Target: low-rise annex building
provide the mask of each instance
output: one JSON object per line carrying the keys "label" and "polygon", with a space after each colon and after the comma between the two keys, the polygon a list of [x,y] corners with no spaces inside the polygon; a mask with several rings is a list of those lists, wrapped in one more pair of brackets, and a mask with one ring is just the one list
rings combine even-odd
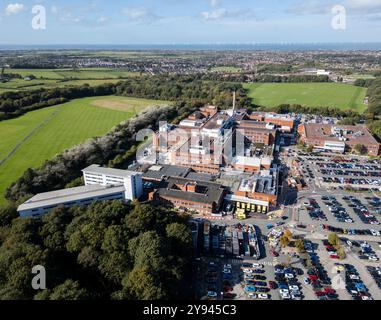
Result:
{"label": "low-rise annex building", "polygon": [[364,151],[371,156],[376,156],[380,154],[380,145],[365,126],[359,125],[354,126],[348,125],[317,124],[314,123],[306,123],[308,124],[303,124],[298,127],[298,132],[301,142],[318,150],[322,150],[334,152],[343,153],[346,151],[351,151],[355,149],[356,145],[362,145],[365,149]]}
{"label": "low-rise annex building", "polygon": [[65,189],[38,194],[33,197],[18,207],[17,211],[22,218],[29,217],[39,217],[60,206],[64,206],[69,207],[77,205],[89,205],[94,202],[98,201],[115,200],[121,200],[125,201],[128,200],[124,186],[112,186],[91,185],[87,186],[83,186],[67,189]]}
{"label": "low-rise annex building", "polygon": [[37,217],[46,214],[51,210],[61,205],[70,207],[76,205],[88,205],[94,202],[99,201],[114,200],[131,201],[139,198],[143,195],[142,173],[117,169],[100,167],[99,165],[91,165],[83,170],[85,185],[79,187],[59,190],[45,193],[38,194],[33,197],[18,207],[18,211],[21,217]]}

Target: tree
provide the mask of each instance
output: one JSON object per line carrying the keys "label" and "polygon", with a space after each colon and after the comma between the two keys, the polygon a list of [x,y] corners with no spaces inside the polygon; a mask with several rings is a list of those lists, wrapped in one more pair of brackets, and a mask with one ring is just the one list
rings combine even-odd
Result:
{"label": "tree", "polygon": [[360,144],[356,144],[354,147],[355,152],[359,153],[358,154],[362,155],[366,154],[366,147],[364,145]]}
{"label": "tree", "polygon": [[308,153],[312,153],[314,149],[315,148],[311,145],[309,145],[306,150]]}
{"label": "tree", "polygon": [[70,279],[66,280],[63,284],[59,285],[53,289],[53,291],[49,298],[51,300],[85,300],[89,298],[89,294],[86,289],[82,288],[81,287],[77,281],[74,281]]}
{"label": "tree", "polygon": [[291,241],[293,236],[291,231],[288,229],[286,229],[283,234],[286,238],[288,238],[289,241]]}
{"label": "tree", "polygon": [[332,233],[330,234],[329,234],[328,238],[328,242],[333,246],[339,245],[340,241],[338,235],[336,233]]}
{"label": "tree", "polygon": [[299,253],[305,252],[305,250],[304,241],[302,239],[298,239],[295,241],[295,245]]}
{"label": "tree", "polygon": [[152,274],[148,267],[135,267],[127,277],[123,281],[123,285],[126,290],[131,292],[136,300],[157,300],[162,299],[166,296],[159,284],[155,282],[155,278]]}
{"label": "tree", "polygon": [[2,226],[6,226],[10,224],[11,224],[12,220],[18,218],[19,216],[17,212],[17,209],[13,206],[9,205],[9,206],[1,208],[0,209],[0,227]]}
{"label": "tree", "polygon": [[288,237],[284,235],[280,237],[279,240],[282,247],[287,247],[289,245],[290,241]]}
{"label": "tree", "polygon": [[339,247],[335,249],[337,249],[337,254],[339,258],[339,259],[344,260],[346,258],[346,254],[344,248],[341,246],[337,246]]}

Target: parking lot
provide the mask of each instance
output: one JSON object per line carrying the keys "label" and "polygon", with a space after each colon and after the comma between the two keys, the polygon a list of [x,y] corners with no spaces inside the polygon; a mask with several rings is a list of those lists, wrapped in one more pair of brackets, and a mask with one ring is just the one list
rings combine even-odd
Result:
{"label": "parking lot", "polygon": [[308,197],[303,201],[298,209],[299,211],[299,222],[300,222],[306,225],[315,225],[317,228],[324,224],[339,228],[351,229],[370,230],[376,231],[376,234],[381,231],[380,221],[381,215],[376,207],[372,207],[369,203],[373,197],[365,194],[345,195],[347,194],[331,193],[326,192],[326,195],[313,195]]}
{"label": "parking lot", "polygon": [[296,158],[302,163],[302,173],[307,180],[314,179],[316,184],[321,188],[332,188],[344,190],[346,188],[350,188],[362,190],[374,190],[379,191],[381,184],[381,165],[375,160],[370,160],[363,157],[349,156],[330,154],[322,154],[312,155],[300,152],[295,154]]}

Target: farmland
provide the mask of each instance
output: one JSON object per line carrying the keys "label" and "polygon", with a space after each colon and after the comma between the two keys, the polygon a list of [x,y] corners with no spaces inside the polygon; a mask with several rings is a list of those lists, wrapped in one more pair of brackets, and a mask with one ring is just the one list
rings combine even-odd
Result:
{"label": "farmland", "polygon": [[[136,76],[138,74],[118,69],[94,68],[88,68],[86,69],[75,69],[77,70],[69,69],[6,69],[4,73],[11,74],[18,74],[22,76],[22,79],[12,79],[8,82],[0,83],[0,93],[11,91],[16,91],[46,88],[50,88],[81,85],[86,84],[93,86],[105,83],[115,83],[131,76]],[[25,78],[32,75],[36,78],[31,80]]]}
{"label": "farmland", "polygon": [[34,111],[15,119],[0,122],[0,205],[5,203],[4,196],[5,189],[22,175],[24,171],[30,167],[35,168],[41,165],[44,161],[52,158],[57,154],[64,150],[82,142],[92,137],[103,135],[114,126],[150,106],[166,104],[165,102],[159,101],[108,96],[104,97],[78,99],[68,103]]}
{"label": "farmland", "polygon": [[273,107],[282,104],[300,104],[305,106],[318,107],[332,107],[344,110],[353,110],[361,113],[365,111],[366,107],[364,103],[364,99],[366,95],[367,89],[350,85],[335,83],[257,83],[255,84],[245,84],[244,86],[248,91],[248,95],[252,98],[254,103],[266,107]]}

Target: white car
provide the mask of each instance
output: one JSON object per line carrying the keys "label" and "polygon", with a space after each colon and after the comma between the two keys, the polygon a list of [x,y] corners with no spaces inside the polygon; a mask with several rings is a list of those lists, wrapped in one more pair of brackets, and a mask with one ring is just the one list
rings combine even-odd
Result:
{"label": "white car", "polygon": [[368,300],[374,300],[370,297],[366,296],[362,296],[362,300],[365,300],[363,301]]}
{"label": "white car", "polygon": [[367,258],[371,261],[378,261],[379,259],[377,256],[373,255],[372,255]]}
{"label": "white car", "polygon": [[[379,231],[375,230],[370,230],[373,236],[380,236],[381,234]],[[381,249],[381,244],[379,244],[379,245]]]}
{"label": "white car", "polygon": [[359,280],[360,279],[359,276],[352,274],[351,276],[350,274],[350,279],[355,280]]}
{"label": "white car", "polygon": [[260,293],[259,295],[258,293],[258,298],[261,299],[269,299],[269,298],[268,294],[264,294]]}
{"label": "white car", "polygon": [[295,285],[290,285],[289,288],[290,291],[299,291],[299,287]]}
{"label": "white car", "polygon": [[232,265],[230,264],[224,264],[224,269],[232,269]]}
{"label": "white car", "polygon": [[291,297],[293,300],[302,300],[300,295],[298,294],[292,294]]}
{"label": "white car", "polygon": [[217,293],[213,291],[209,291],[207,294],[208,297],[215,298],[217,297]]}
{"label": "white car", "polygon": [[294,277],[294,275],[290,273],[286,273],[285,276],[285,277],[289,279],[293,279]]}
{"label": "white car", "polygon": [[224,270],[223,268],[223,273],[227,274],[231,274],[232,272],[232,270],[227,268],[225,268]]}
{"label": "white car", "polygon": [[248,295],[250,299],[257,299],[258,295],[257,297],[257,294],[253,293],[251,293]]}
{"label": "white car", "polygon": [[252,266],[253,268],[257,268],[262,269],[265,267],[261,264],[257,263],[253,263]]}
{"label": "white car", "polygon": [[288,294],[283,294],[281,295],[282,299],[289,299],[292,297]]}
{"label": "white car", "polygon": [[285,294],[289,294],[289,290],[285,289],[280,289],[279,291],[281,295]]}
{"label": "white car", "polygon": [[249,269],[243,269],[243,273],[252,274],[253,272],[253,270]]}

